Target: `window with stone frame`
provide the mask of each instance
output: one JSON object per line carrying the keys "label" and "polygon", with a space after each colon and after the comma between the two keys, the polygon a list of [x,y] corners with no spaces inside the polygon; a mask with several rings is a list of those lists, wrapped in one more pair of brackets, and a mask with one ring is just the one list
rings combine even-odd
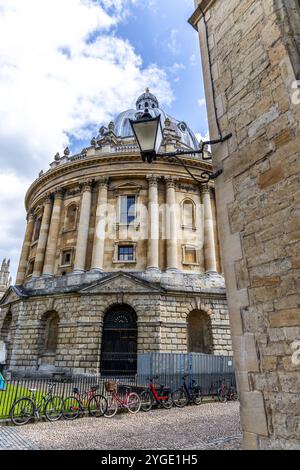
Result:
{"label": "window with stone frame", "polygon": [[61,255],[61,266],[70,266],[72,263],[72,256],[73,252],[70,248],[70,250],[64,250]]}
{"label": "window with stone frame", "polygon": [[117,242],[115,243],[114,254],[113,262],[116,263],[135,263],[136,261],[136,244],[135,242],[127,241],[120,241],[122,242]]}
{"label": "window with stone frame", "polygon": [[185,245],[187,246],[183,246],[183,264],[192,265],[197,265],[198,263],[198,255],[197,248],[193,246],[191,246]]}
{"label": "window with stone frame", "polygon": [[76,230],[77,216],[78,209],[77,204],[73,203],[71,203],[66,209],[66,213],[64,226],[64,230],[67,231]]}
{"label": "window with stone frame", "polygon": [[196,227],[195,203],[191,199],[187,199],[183,201],[182,206],[182,228],[184,228],[195,229]]}
{"label": "window with stone frame", "polygon": [[34,226],[32,241],[33,242],[34,242],[38,241],[40,233],[42,221],[42,217],[40,215],[36,220]]}
{"label": "window with stone frame", "polygon": [[129,225],[136,220],[136,196],[127,195],[123,195],[119,197],[119,224],[122,225]]}
{"label": "window with stone frame", "polygon": [[118,260],[121,261],[134,261],[134,246],[132,245],[119,245],[118,248]]}

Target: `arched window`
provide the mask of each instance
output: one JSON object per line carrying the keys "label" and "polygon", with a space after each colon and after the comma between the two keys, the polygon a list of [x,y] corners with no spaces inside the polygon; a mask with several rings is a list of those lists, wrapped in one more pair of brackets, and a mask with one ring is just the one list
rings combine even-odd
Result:
{"label": "arched window", "polygon": [[188,337],[188,352],[200,353],[211,354],[213,353],[213,344],[210,318],[208,314],[199,310],[195,310],[189,314],[187,319]]}
{"label": "arched window", "polygon": [[74,203],[73,203],[69,205],[66,210],[65,225],[65,230],[73,230],[76,228],[77,214],[77,205]]}
{"label": "arched window", "polygon": [[196,224],[195,205],[194,200],[193,202],[191,199],[187,199],[183,201],[182,206],[182,227],[185,228],[195,229]]}

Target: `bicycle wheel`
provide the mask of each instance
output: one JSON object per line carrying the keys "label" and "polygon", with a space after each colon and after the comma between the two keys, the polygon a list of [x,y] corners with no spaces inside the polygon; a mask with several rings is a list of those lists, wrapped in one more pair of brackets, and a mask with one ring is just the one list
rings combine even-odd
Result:
{"label": "bicycle wheel", "polygon": [[188,404],[189,400],[189,399],[184,389],[178,389],[172,393],[172,399],[175,406],[181,408],[185,407]]}
{"label": "bicycle wheel", "polygon": [[141,409],[145,412],[147,412],[151,410],[153,405],[152,399],[152,395],[150,391],[146,390],[140,394],[141,405]]}
{"label": "bicycle wheel", "polygon": [[10,411],[10,416],[12,423],[18,426],[27,424],[34,416],[35,406],[32,400],[29,398],[24,397],[16,401],[13,405]]}
{"label": "bicycle wheel", "polygon": [[172,408],[173,404],[173,402],[172,398],[171,393],[168,393],[167,395],[167,399],[162,401],[162,405],[165,409],[169,409]]}
{"label": "bicycle wheel", "polygon": [[99,417],[103,416],[107,408],[107,401],[105,397],[101,395],[95,395],[90,399],[88,403],[88,407],[89,415],[95,417]]}
{"label": "bicycle wheel", "polygon": [[231,400],[236,401],[240,400],[239,399],[238,393],[235,387],[232,387],[231,392]]}
{"label": "bicycle wheel", "polygon": [[141,400],[138,394],[134,392],[131,392],[128,397],[127,402],[127,408],[129,412],[134,414],[139,412],[141,407]]}
{"label": "bicycle wheel", "polygon": [[227,390],[224,388],[219,388],[218,391],[218,397],[219,401],[225,403],[227,400]]}
{"label": "bicycle wheel", "polygon": [[105,411],[104,414],[105,417],[110,418],[114,416],[117,412],[118,408],[118,404],[115,398],[111,396],[107,398],[107,406]]}
{"label": "bicycle wheel", "polygon": [[44,413],[48,421],[57,421],[62,417],[63,411],[63,399],[59,396],[54,396],[50,398],[49,399],[45,405]]}
{"label": "bicycle wheel", "polygon": [[63,402],[63,415],[65,419],[70,420],[75,420],[80,414],[82,410],[81,405],[79,401],[76,397],[72,396],[66,398]]}
{"label": "bicycle wheel", "polygon": [[200,405],[202,402],[202,393],[200,388],[196,388],[192,390],[193,396],[193,403],[196,405]]}

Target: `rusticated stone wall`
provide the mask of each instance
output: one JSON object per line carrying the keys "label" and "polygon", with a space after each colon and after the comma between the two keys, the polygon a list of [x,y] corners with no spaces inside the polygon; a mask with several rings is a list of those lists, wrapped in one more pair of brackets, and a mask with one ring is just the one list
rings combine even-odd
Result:
{"label": "rusticated stone wall", "polygon": [[[158,288],[145,285],[142,289],[139,283],[135,285],[132,277],[118,275],[107,282],[107,278],[97,284],[91,283],[89,287],[79,292],[61,292],[47,294],[45,290],[41,290],[30,297],[17,300],[11,295],[0,311],[0,334],[4,332],[3,327],[8,317],[12,317],[10,328],[10,353],[9,370],[23,374],[28,374],[39,371],[44,372],[51,365],[51,371],[73,373],[87,373],[100,372],[101,348],[104,317],[109,308],[118,304],[130,305],[137,314],[137,353],[156,352],[175,352],[184,353],[188,352],[188,320],[190,312],[195,312],[198,316],[205,315],[208,321],[212,343],[212,354],[232,356],[232,349],[227,304],[224,289],[210,289],[209,293],[181,292],[161,292]],[[43,339],[45,331],[45,315],[55,313],[59,319],[56,352],[46,357],[43,348]]]}
{"label": "rusticated stone wall", "polygon": [[199,0],[195,2],[196,10],[189,22],[199,31],[211,139],[219,138],[213,98],[214,93],[218,118],[223,136],[232,131],[233,136],[229,141],[213,148],[213,162],[215,170],[223,169],[223,173],[216,181],[216,191],[220,239],[228,296],[234,352],[236,361],[238,385],[241,397],[241,416],[245,447],[251,449],[300,449],[300,364],[298,350],[300,346],[300,194],[299,184],[300,164],[300,103],[296,80],[300,78],[299,38],[300,10],[298,1],[268,0]]}

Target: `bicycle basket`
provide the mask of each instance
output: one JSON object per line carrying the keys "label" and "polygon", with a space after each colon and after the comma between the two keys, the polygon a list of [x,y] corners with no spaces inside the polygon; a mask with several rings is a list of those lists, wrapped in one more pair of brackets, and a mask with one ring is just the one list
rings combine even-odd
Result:
{"label": "bicycle basket", "polygon": [[112,392],[116,391],[117,385],[115,381],[107,381],[109,382],[105,382],[105,388],[107,392]]}

